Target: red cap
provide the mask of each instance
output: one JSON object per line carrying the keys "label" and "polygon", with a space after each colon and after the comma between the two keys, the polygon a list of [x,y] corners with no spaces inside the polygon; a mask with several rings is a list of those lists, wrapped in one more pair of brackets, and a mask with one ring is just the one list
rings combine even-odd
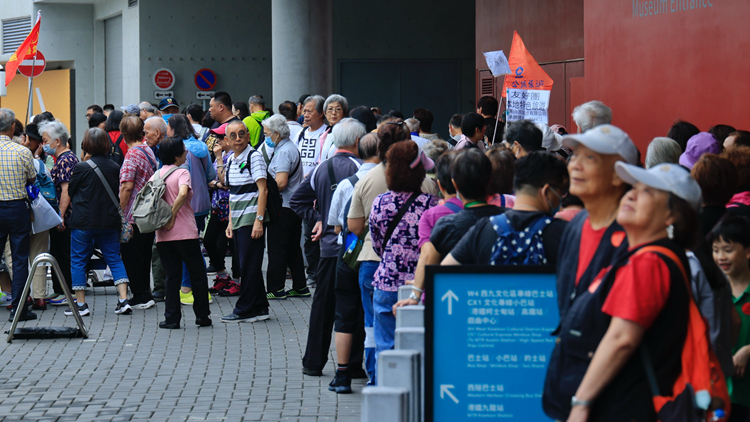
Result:
{"label": "red cap", "polygon": [[210,132],[218,135],[225,135],[226,133],[226,128],[228,125],[228,123],[225,123],[215,129],[211,129]]}

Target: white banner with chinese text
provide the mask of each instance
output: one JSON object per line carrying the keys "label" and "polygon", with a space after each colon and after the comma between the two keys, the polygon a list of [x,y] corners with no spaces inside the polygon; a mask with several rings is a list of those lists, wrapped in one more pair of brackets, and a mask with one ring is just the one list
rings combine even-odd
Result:
{"label": "white banner with chinese text", "polygon": [[509,122],[526,119],[530,120],[536,124],[541,123],[548,124],[548,113],[550,94],[550,90],[537,90],[507,89],[507,121]]}

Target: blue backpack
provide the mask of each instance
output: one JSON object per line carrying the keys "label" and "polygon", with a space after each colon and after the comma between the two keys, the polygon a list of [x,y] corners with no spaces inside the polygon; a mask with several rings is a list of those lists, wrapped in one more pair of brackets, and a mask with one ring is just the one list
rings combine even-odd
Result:
{"label": "blue backpack", "polygon": [[56,210],[58,210],[58,201],[56,195],[56,189],[53,181],[47,172],[42,160],[34,160],[37,167],[36,172],[37,174],[35,184],[43,196],[52,207]]}
{"label": "blue backpack", "polygon": [[542,216],[538,218],[522,231],[516,231],[504,213],[489,218],[498,236],[496,243],[492,248],[491,265],[545,265],[547,261],[545,254],[542,235],[543,231],[552,221],[552,217]]}

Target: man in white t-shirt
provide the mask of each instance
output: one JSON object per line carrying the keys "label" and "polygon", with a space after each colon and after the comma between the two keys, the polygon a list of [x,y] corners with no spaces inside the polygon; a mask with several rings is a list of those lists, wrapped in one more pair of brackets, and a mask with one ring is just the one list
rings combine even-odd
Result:
{"label": "man in white t-shirt", "polygon": [[[300,157],[302,165],[303,175],[311,173],[318,163],[320,151],[319,139],[328,127],[324,122],[324,113],[323,109],[325,98],[319,95],[310,96],[304,101],[303,114],[305,127],[302,132],[297,145],[300,152]],[[307,222],[303,220],[304,252],[308,264],[307,271],[307,282],[308,286],[315,286],[316,274],[320,257],[320,249],[319,242],[312,242],[312,226]]]}

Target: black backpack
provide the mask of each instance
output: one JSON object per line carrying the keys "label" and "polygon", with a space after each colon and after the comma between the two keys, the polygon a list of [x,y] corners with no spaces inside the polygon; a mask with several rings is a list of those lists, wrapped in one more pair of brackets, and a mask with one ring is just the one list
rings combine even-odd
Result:
{"label": "black backpack", "polygon": [[111,143],[111,149],[107,157],[108,158],[116,163],[121,167],[124,161],[124,157],[125,155],[121,147],[124,135],[120,134],[115,142]]}

